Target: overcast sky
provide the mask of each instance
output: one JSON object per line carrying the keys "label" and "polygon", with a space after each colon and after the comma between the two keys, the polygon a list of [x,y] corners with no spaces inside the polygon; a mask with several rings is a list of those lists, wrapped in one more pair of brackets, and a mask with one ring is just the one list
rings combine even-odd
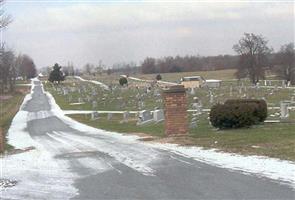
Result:
{"label": "overcast sky", "polygon": [[56,62],[64,65],[71,60],[77,68],[88,62],[96,64],[101,60],[108,66],[118,62],[141,61],[147,56],[156,57],[182,55],[206,55],[234,54],[232,47],[246,31],[264,35],[269,41],[269,45],[278,50],[280,45],[294,41],[294,1],[284,2],[260,2],[256,1],[248,2],[235,1],[211,2],[197,2],[191,1],[187,2],[173,1],[152,2],[140,1],[125,2],[119,1],[108,2],[98,1],[18,1],[8,0],[5,6],[6,12],[12,15],[14,20],[4,32],[3,36],[7,46],[18,52],[25,53],[31,56],[38,67],[51,66]]}

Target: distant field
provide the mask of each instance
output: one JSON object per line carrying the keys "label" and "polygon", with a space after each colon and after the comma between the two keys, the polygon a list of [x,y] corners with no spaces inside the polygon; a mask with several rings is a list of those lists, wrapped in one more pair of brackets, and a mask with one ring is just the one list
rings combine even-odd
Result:
{"label": "distant field", "polygon": [[[190,72],[170,73],[161,73],[162,79],[168,81],[179,81],[182,77],[189,76],[201,76],[206,79],[217,79],[224,80],[235,79],[234,73],[235,75],[236,70],[232,69],[230,69],[228,70],[208,71],[200,71]],[[150,79],[154,80],[157,74],[137,74],[133,76],[144,79]],[[129,75],[132,76],[134,75]]]}
{"label": "distant field", "polygon": [[[236,70],[232,69],[228,69],[230,70],[207,71],[201,71],[189,72],[169,73],[161,73],[162,79],[162,80],[175,82],[179,81],[182,77],[187,76],[193,76],[198,75],[203,77],[206,79],[213,79],[228,80],[235,79],[235,75]],[[105,74],[93,76],[89,75],[84,75],[83,77],[87,79],[99,80],[100,81],[107,84],[117,84],[121,74],[115,73],[109,75]],[[139,78],[143,79],[154,80],[157,74],[129,74],[130,76]]]}

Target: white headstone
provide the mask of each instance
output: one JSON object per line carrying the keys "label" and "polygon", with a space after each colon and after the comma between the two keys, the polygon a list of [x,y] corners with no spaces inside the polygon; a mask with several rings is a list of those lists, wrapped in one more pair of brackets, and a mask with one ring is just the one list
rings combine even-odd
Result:
{"label": "white headstone", "polygon": [[126,110],[123,114],[123,122],[128,122],[129,116],[129,112],[127,111]]}
{"label": "white headstone", "polygon": [[112,113],[108,113],[107,118],[107,120],[111,120],[113,116],[113,114]]}
{"label": "white headstone", "polygon": [[192,86],[190,94],[193,95],[195,95],[195,91],[193,87]]}
{"label": "white headstone", "polygon": [[142,111],[139,112],[139,113],[137,125],[141,125],[151,122],[153,122],[153,117],[150,111],[144,110]]}
{"label": "white headstone", "polygon": [[95,109],[97,108],[97,101],[93,101],[92,104],[92,108]]}
{"label": "white headstone", "polygon": [[164,111],[161,109],[157,110],[154,110],[153,115],[153,120],[156,122],[160,122],[164,120]]}
{"label": "white headstone", "polygon": [[289,103],[287,102],[281,101],[280,104],[280,109],[281,117],[280,115],[281,119],[285,119],[289,117],[289,112],[288,107]]}

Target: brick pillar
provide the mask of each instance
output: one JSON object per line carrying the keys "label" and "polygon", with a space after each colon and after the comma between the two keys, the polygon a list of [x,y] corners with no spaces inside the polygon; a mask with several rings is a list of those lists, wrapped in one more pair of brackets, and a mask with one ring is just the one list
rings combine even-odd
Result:
{"label": "brick pillar", "polygon": [[176,85],[178,86],[173,86],[166,90],[163,90],[164,105],[165,123],[165,134],[169,136],[172,135],[183,135],[188,133],[188,124],[187,119],[188,121],[187,112],[187,104],[186,93],[184,87],[181,85]]}

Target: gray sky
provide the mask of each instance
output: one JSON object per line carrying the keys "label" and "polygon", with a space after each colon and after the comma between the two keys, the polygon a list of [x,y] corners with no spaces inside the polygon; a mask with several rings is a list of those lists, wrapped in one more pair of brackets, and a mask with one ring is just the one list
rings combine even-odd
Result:
{"label": "gray sky", "polygon": [[4,32],[3,36],[7,46],[18,52],[29,54],[34,60],[37,67],[50,66],[57,62],[63,65],[71,60],[77,68],[88,62],[96,64],[101,60],[108,66],[118,62],[141,61],[148,56],[157,57],[181,55],[206,55],[234,54],[232,47],[246,31],[264,35],[275,50],[279,50],[280,45],[294,41],[294,1],[285,2],[261,1],[244,2],[240,1],[205,2],[189,1],[170,1],[154,2],[138,1],[127,2],[117,1],[109,2],[99,1],[14,1],[7,1],[5,6],[6,12],[13,16],[14,21]]}

